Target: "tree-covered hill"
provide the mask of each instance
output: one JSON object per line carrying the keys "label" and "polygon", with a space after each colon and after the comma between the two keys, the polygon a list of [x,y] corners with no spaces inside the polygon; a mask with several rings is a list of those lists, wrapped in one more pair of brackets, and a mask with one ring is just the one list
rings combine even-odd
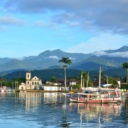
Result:
{"label": "tree-covered hill", "polygon": [[[31,71],[32,77],[36,76],[40,78],[43,81],[49,80],[50,78],[54,76],[54,77],[59,78],[64,78],[64,72],[63,68],[60,68],[56,69],[51,69],[35,70]],[[126,72],[123,68],[112,68],[108,69],[102,68],[102,72],[109,77],[117,77],[117,76],[123,79],[125,78]],[[74,77],[77,78],[80,76],[81,71],[89,72],[90,76],[90,79],[93,79],[95,76],[96,75],[99,73],[99,68],[98,68],[95,70],[89,70],[91,71],[83,70],[79,70],[71,69],[67,68],[67,78],[73,77],[74,79]],[[25,78],[26,76],[26,70],[19,70],[21,71],[17,71],[10,73],[7,74],[0,77],[7,79],[8,80],[9,80],[17,78]]]}

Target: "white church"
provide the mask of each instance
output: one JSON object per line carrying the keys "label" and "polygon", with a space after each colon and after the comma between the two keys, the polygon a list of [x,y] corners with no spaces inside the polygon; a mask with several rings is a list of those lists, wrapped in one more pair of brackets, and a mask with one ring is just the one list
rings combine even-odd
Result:
{"label": "white church", "polygon": [[42,81],[36,76],[35,75],[32,79],[31,74],[31,73],[32,72],[28,71],[26,73],[26,83],[21,83],[21,85],[19,85],[19,90],[33,90],[38,88],[42,86]]}

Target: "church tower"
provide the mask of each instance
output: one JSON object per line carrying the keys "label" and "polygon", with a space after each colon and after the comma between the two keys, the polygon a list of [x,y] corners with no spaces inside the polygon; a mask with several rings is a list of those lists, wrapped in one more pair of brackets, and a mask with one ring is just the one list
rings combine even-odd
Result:
{"label": "church tower", "polygon": [[30,80],[31,78],[31,73],[32,72],[28,71],[26,73],[26,80]]}

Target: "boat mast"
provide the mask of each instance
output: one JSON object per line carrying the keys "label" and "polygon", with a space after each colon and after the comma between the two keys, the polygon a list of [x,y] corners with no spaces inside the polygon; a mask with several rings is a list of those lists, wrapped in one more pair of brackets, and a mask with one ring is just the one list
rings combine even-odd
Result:
{"label": "boat mast", "polygon": [[101,68],[100,66],[99,73],[99,88],[101,88]]}
{"label": "boat mast", "polygon": [[81,89],[83,86],[83,82],[82,81],[83,77],[83,73],[81,71]]}
{"label": "boat mast", "polygon": [[87,78],[87,86],[88,88],[89,78],[89,73],[88,71]]}

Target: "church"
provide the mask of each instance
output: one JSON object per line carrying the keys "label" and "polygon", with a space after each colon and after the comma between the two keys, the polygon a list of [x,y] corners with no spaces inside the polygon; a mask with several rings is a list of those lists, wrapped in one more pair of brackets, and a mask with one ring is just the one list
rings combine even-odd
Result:
{"label": "church", "polygon": [[32,77],[31,74],[30,70],[29,72],[28,70],[26,73],[26,83],[21,83],[21,85],[19,85],[19,90],[33,90],[38,88],[40,88],[38,87],[42,85],[42,81],[36,76]]}

